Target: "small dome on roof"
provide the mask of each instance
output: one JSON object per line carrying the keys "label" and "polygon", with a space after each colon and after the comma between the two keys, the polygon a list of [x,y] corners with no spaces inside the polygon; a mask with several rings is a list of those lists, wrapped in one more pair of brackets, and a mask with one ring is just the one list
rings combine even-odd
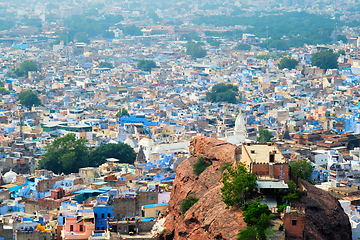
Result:
{"label": "small dome on roof", "polygon": [[12,171],[12,168],[10,171],[4,174],[3,178],[6,183],[8,183],[15,182],[16,180],[17,173],[16,175],[16,173]]}
{"label": "small dome on roof", "polygon": [[148,146],[153,146],[154,144],[153,140],[148,138],[144,138],[139,141],[139,146],[150,147]]}

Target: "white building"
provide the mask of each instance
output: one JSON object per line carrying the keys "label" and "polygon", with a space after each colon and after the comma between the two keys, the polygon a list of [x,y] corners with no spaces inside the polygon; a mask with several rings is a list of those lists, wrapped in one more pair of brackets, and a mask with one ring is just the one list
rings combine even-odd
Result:
{"label": "white building", "polygon": [[[237,116],[235,123],[234,132],[233,130],[233,135],[227,136],[224,138],[219,139],[228,142],[232,144],[239,144],[245,142],[247,136],[246,131],[245,122],[243,117],[241,113]],[[229,135],[228,133],[227,135]]]}
{"label": "white building", "polygon": [[351,206],[351,202],[347,200],[339,200],[339,202],[344,210],[344,212],[348,215],[352,230],[352,238],[353,240],[357,240],[360,236],[360,214],[357,208],[357,207],[354,206],[353,209]]}

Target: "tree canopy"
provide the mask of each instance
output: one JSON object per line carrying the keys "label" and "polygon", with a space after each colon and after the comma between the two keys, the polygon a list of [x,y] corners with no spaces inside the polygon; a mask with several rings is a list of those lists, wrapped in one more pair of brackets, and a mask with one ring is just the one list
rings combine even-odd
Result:
{"label": "tree canopy", "polygon": [[[67,18],[63,21],[65,26],[68,30],[67,32],[63,32],[54,42],[50,44],[50,46],[61,43],[59,41],[63,41],[65,45],[71,42],[75,38],[80,42],[89,43],[89,38],[94,37],[103,33],[105,29],[109,29],[109,27],[114,25],[118,23],[124,19],[121,15],[110,15],[100,16],[98,10],[94,9],[89,9],[91,10],[85,12],[81,15],[72,15],[71,18]],[[93,17],[97,16],[97,18]]]}
{"label": "tree canopy", "polygon": [[100,68],[108,68],[112,69],[113,67],[112,63],[108,62],[100,62],[98,66]]}
{"label": "tree canopy", "polygon": [[125,108],[121,108],[117,114],[116,113],[116,117],[120,117],[121,118],[123,116],[130,116],[130,115],[126,109]]}
{"label": "tree canopy", "polygon": [[312,168],[311,162],[304,159],[300,159],[296,161],[292,161],[289,163],[290,169],[291,167],[291,172],[299,178],[311,182],[312,180],[311,176],[313,171],[313,166]]}
{"label": "tree canopy", "polygon": [[143,71],[151,72],[152,68],[156,68],[157,66],[155,61],[151,60],[140,60],[137,65],[138,68]]}
{"label": "tree canopy", "polygon": [[114,158],[119,159],[119,163],[124,163],[133,164],[136,158],[136,153],[135,153],[133,148],[127,144],[123,143],[113,144],[115,143],[109,143],[98,147],[90,153],[89,160],[90,158],[90,163],[96,166],[100,165],[104,163],[105,163],[107,158]]}
{"label": "tree canopy", "polygon": [[122,28],[124,34],[126,35],[135,36],[142,36],[143,34],[140,28],[135,26],[136,25],[128,25],[130,26],[126,26],[123,30]]}
{"label": "tree canopy", "polygon": [[274,137],[272,133],[266,129],[261,129],[259,132],[259,138],[258,136],[257,141],[260,143],[264,143],[271,142],[271,139]]}
{"label": "tree canopy", "polygon": [[240,240],[247,239],[255,239],[266,240],[265,230],[271,226],[271,221],[274,217],[274,215],[271,215],[271,211],[266,204],[261,204],[257,199],[256,201],[248,202],[244,204],[241,208],[243,210],[244,220],[247,224],[247,228],[240,230],[238,235]]}
{"label": "tree canopy", "polygon": [[311,58],[311,64],[325,70],[325,71],[328,69],[336,69],[338,68],[338,64],[337,59],[338,59],[338,55],[331,50],[325,50],[327,51],[323,51],[315,53]]}
{"label": "tree canopy", "polygon": [[235,48],[237,50],[245,50],[250,51],[251,49],[251,45],[242,43],[238,44]]}
{"label": "tree canopy", "polygon": [[203,157],[204,156],[199,156],[198,159],[193,166],[193,170],[194,174],[198,176],[199,175],[208,167],[212,164]]}
{"label": "tree canopy", "polygon": [[206,50],[203,49],[200,45],[201,45],[200,42],[196,43],[189,41],[188,41],[186,45],[186,54],[187,54],[194,58],[204,58],[207,54]]}
{"label": "tree canopy", "polygon": [[[251,16],[233,16],[223,15],[201,16],[198,17],[193,20],[194,23],[199,25],[203,24],[217,26],[234,26],[239,24],[252,26],[252,28],[247,28],[245,32],[238,29],[231,31],[219,32],[217,33],[208,31],[204,33],[208,36],[213,35],[237,39],[241,38],[243,33],[248,33],[253,34],[260,38],[272,38],[268,43],[270,48],[275,48],[280,50],[289,48],[290,47],[302,47],[305,43],[311,45],[332,43],[331,35],[336,21],[338,26],[349,25],[351,24],[332,19],[329,16],[316,14],[311,14],[304,11],[300,12],[288,12],[282,11],[281,13],[277,12],[269,13],[265,15],[261,13],[257,13]],[[282,41],[283,36],[287,36],[288,41]]]}
{"label": "tree canopy", "polygon": [[22,62],[20,66],[20,68],[15,69],[14,74],[18,77],[24,77],[22,76],[28,77],[28,72],[31,71],[37,71],[38,69],[38,67],[36,63],[32,61],[27,60],[23,62]]}
{"label": "tree canopy", "polygon": [[89,149],[85,145],[85,139],[76,139],[75,134],[67,134],[65,137],[55,138],[52,144],[46,145],[45,150],[46,152],[43,158],[42,157],[39,161],[38,169],[47,169],[59,174],[61,173],[68,174],[75,172],[77,172],[80,168],[85,167],[92,166],[89,160]]}
{"label": "tree canopy", "polygon": [[133,164],[137,155],[129,145],[123,143],[115,144],[110,143],[101,146],[93,150],[90,149],[85,145],[86,139],[76,139],[75,134],[67,134],[66,136],[54,139],[54,141],[50,144],[46,145],[45,150],[46,152],[43,158],[40,159],[38,169],[45,169],[53,171],[55,173],[62,173],[67,174],[77,172],[83,167],[94,167],[105,163],[107,158],[118,158],[120,163],[126,163]]}
{"label": "tree canopy", "polygon": [[186,34],[182,34],[179,38],[180,41],[193,41],[191,40],[199,41],[201,40],[200,36],[196,33],[194,32],[193,32]]}
{"label": "tree canopy", "polygon": [[115,33],[112,31],[105,31],[102,33],[102,37],[105,38],[114,38],[115,37]]}
{"label": "tree canopy", "polygon": [[227,207],[231,206],[235,206],[237,207],[242,205],[246,199],[250,199],[255,195],[257,187],[256,176],[252,173],[248,172],[246,167],[244,163],[240,163],[239,165],[235,166],[229,167],[224,171],[222,179],[223,187],[221,188],[222,198]]}
{"label": "tree canopy", "polygon": [[217,84],[212,87],[211,91],[207,92],[206,95],[206,99],[211,102],[221,102],[236,103],[236,96],[238,91],[238,87],[234,85],[230,84],[229,84],[219,83],[221,84]]}
{"label": "tree canopy", "polygon": [[294,68],[298,65],[298,61],[295,59],[289,57],[285,57],[283,58],[282,58],[278,66],[280,70],[281,69],[282,69],[286,68],[291,70],[292,69],[296,69]]}
{"label": "tree canopy", "polygon": [[200,199],[192,196],[189,196],[185,198],[181,204],[180,208],[182,213],[183,213],[183,216],[186,212],[186,211],[190,209],[190,208]]}
{"label": "tree canopy", "polygon": [[89,39],[87,34],[84,32],[78,32],[72,37],[75,39],[79,42],[88,43],[86,44],[90,43],[90,39]]}
{"label": "tree canopy", "polygon": [[30,109],[33,106],[38,106],[42,104],[41,101],[35,93],[33,93],[31,89],[29,90],[23,91],[19,93],[18,98],[20,102],[20,104]]}
{"label": "tree canopy", "polygon": [[217,48],[221,45],[221,41],[215,40],[215,39],[211,37],[207,37],[209,38],[206,38],[206,40],[210,45],[211,46]]}

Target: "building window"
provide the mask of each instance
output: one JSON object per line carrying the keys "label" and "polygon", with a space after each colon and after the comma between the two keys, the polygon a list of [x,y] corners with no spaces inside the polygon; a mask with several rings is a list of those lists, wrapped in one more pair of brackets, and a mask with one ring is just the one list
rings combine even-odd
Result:
{"label": "building window", "polygon": [[297,219],[293,219],[292,222],[292,226],[296,226],[297,224]]}
{"label": "building window", "polygon": [[275,161],[275,155],[274,154],[270,154],[269,157],[269,161],[270,163],[274,163]]}
{"label": "building window", "polygon": [[102,219],[106,218],[105,217],[104,213],[102,213]]}
{"label": "building window", "polygon": [[95,218],[97,218],[97,214],[95,212]]}
{"label": "building window", "polygon": [[80,225],[80,231],[83,231],[83,225]]}
{"label": "building window", "polygon": [[73,225],[70,225],[70,231],[73,231]]}
{"label": "building window", "polygon": [[108,213],[108,218],[110,218],[110,213]]}

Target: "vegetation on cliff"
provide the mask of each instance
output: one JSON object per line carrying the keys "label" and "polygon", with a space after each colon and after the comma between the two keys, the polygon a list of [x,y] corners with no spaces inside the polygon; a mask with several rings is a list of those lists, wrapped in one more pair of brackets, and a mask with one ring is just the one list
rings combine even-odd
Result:
{"label": "vegetation on cliff", "polygon": [[242,205],[246,199],[250,199],[255,196],[257,187],[256,176],[248,171],[244,163],[240,163],[238,166],[229,167],[224,171],[222,179],[223,187],[221,188],[222,198],[227,207],[233,206],[238,207]]}
{"label": "vegetation on cliff", "polygon": [[313,170],[313,166],[312,168],[311,162],[304,159],[300,159],[296,161],[291,161],[289,164],[292,173],[299,178],[307,181],[312,182],[313,180],[311,177]]}
{"label": "vegetation on cliff", "polygon": [[212,164],[208,162],[204,157],[200,156],[199,156],[197,161],[196,162],[193,166],[193,171],[195,175],[199,176],[205,169],[211,165]]}
{"label": "vegetation on cliff", "polygon": [[241,208],[243,210],[244,220],[247,224],[247,228],[240,230],[238,236],[238,240],[255,239],[266,240],[266,230],[272,225],[271,221],[275,216],[271,214],[270,210],[266,204],[262,204],[257,200],[245,203]]}
{"label": "vegetation on cliff", "polygon": [[183,216],[186,212],[188,210],[200,199],[192,196],[187,196],[189,197],[185,198],[181,204],[181,211],[183,214]]}

